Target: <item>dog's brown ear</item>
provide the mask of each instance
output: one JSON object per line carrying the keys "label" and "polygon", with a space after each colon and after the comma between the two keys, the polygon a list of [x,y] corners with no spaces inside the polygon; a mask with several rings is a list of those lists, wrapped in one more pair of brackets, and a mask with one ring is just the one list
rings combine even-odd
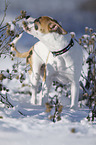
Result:
{"label": "dog's brown ear", "polygon": [[60,34],[66,35],[67,33],[68,32],[64,30],[61,25],[58,24],[60,23],[53,21],[51,21],[48,26],[49,28],[49,32],[56,32]]}

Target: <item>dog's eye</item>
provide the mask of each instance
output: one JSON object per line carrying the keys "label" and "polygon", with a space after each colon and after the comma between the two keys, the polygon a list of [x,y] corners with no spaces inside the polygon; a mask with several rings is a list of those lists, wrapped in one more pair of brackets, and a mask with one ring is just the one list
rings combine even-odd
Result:
{"label": "dog's eye", "polygon": [[36,24],[34,26],[36,31],[37,29],[38,31],[38,25]]}

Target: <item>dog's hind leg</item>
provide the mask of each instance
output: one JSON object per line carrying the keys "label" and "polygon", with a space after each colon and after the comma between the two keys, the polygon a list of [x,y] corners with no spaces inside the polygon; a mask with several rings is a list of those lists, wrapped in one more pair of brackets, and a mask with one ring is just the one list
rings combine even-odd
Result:
{"label": "dog's hind leg", "polygon": [[39,101],[37,97],[37,93],[38,87],[40,76],[40,69],[42,65],[42,61],[41,60],[38,56],[37,53],[33,52],[33,55],[30,61],[32,61],[32,71],[33,72],[29,73],[30,81],[32,85],[32,94],[31,103],[34,104],[39,104],[39,105],[41,104],[37,101]]}
{"label": "dog's hind leg", "polygon": [[78,109],[78,104],[79,90],[79,80],[78,83],[74,82],[72,82],[71,87],[71,108],[74,109]]}

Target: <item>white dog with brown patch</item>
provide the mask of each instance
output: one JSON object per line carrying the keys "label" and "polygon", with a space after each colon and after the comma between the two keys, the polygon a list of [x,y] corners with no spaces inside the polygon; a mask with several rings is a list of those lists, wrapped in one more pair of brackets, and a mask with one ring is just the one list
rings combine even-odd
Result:
{"label": "white dog with brown patch", "polygon": [[[70,34],[65,31],[59,23],[55,20],[47,16],[42,16],[37,19],[33,20],[31,17],[26,20],[27,25],[24,26],[24,30],[28,33],[39,39],[39,41],[27,52],[23,53],[19,53],[15,47],[10,47],[13,48],[11,49],[16,51],[17,58],[18,57],[26,57],[26,61],[30,64],[31,69],[29,70],[29,74],[32,85],[32,94],[31,103],[35,105],[37,94],[37,88],[40,76],[42,73],[43,66],[46,67],[46,63],[47,63],[47,67],[46,84],[46,90],[44,94],[43,95],[47,97],[50,91],[51,85],[53,81],[56,81],[65,84],[70,82],[71,84],[71,108],[75,108],[74,109],[78,107],[79,85],[79,80],[81,72],[83,59],[83,55],[81,46],[73,39],[72,39]],[[39,105],[40,104],[42,104],[42,97],[40,97]]]}

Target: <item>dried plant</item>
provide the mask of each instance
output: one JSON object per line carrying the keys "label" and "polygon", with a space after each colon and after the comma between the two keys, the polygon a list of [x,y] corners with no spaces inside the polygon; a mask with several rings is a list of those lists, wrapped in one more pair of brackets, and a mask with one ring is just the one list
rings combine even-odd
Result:
{"label": "dried plant", "polygon": [[[13,60],[15,56],[15,53],[10,51],[10,43],[14,38],[19,36],[19,34],[23,32],[22,28],[17,25],[19,21],[26,17],[26,13],[25,11],[21,11],[20,17],[19,15],[16,19],[11,22],[9,22],[4,25],[3,25],[5,20],[7,8],[8,8],[8,4],[6,0],[5,0],[5,4],[4,15],[0,23],[0,58],[3,54],[5,60],[7,55],[11,57],[12,59]],[[12,107],[13,109],[14,105],[8,100],[10,100],[9,97],[10,99],[9,92],[9,88],[3,84],[3,80],[6,79],[10,81],[14,78],[18,79],[21,83],[22,83],[25,78],[23,73],[21,72],[18,73],[18,65],[20,65],[20,62],[19,64],[17,63],[16,65],[16,62],[13,66],[13,68],[11,72],[10,73],[10,69],[5,70],[7,71],[1,70],[0,71],[0,102],[2,102],[5,106],[9,108]],[[18,111],[19,113],[24,116],[24,115],[19,109]],[[26,70],[25,71],[26,73]]]}
{"label": "dried plant", "polygon": [[89,56],[88,57],[86,61],[86,62],[88,65],[88,72],[87,76],[83,76],[86,80],[86,82],[85,87],[81,81],[81,86],[83,87],[84,93],[83,95],[87,96],[88,101],[87,104],[91,110],[91,115],[90,117],[90,113],[89,114],[87,118],[88,118],[89,121],[91,117],[92,119],[92,121],[94,121],[94,117],[96,117],[96,33],[92,31],[94,30],[91,28],[85,27],[85,33],[79,40],[80,45],[82,45],[87,52]]}
{"label": "dried plant", "polygon": [[50,97],[49,103],[48,101],[45,105],[46,107],[46,112],[50,114],[48,118],[51,120],[55,123],[56,121],[60,121],[61,119],[61,114],[63,107],[59,101],[59,99],[57,95],[53,96],[55,97]]}
{"label": "dried plant", "polygon": [[[6,2],[5,5],[5,9],[4,13],[5,13],[2,21],[0,25],[0,56],[3,54],[7,55],[11,54],[9,53],[10,51],[10,45],[9,44],[11,43],[14,38],[19,36],[19,34],[23,32],[23,29],[17,25],[19,21],[26,17],[26,12],[25,11],[21,11],[21,15],[16,18],[11,22],[9,22],[4,25],[3,24],[6,14],[7,6]],[[12,55],[12,52],[11,53]]]}

